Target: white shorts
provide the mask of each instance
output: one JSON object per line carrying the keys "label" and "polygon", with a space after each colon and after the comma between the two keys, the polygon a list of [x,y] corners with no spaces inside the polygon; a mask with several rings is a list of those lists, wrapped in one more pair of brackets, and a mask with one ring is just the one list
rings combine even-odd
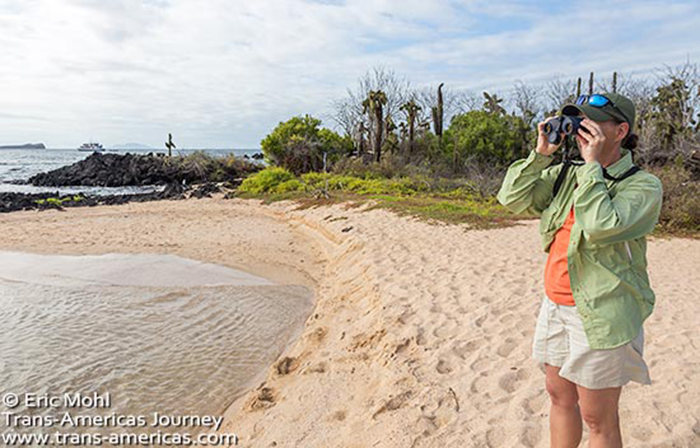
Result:
{"label": "white shorts", "polygon": [[612,349],[590,349],[581,320],[575,305],[570,306],[557,304],[545,295],[539,311],[532,348],[532,358],[538,362],[542,371],[544,371],[544,363],[561,368],[558,375],[578,385],[591,389],[598,389],[622,386],[631,380],[643,384],[651,384],[648,367],[643,358],[643,349],[644,341],[643,326],[635,338],[626,344]]}

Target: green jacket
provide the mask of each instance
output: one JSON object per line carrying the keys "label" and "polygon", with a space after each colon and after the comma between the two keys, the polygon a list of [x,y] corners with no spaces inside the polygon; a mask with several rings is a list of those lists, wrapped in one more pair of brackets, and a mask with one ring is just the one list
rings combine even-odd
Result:
{"label": "green jacket", "polygon": [[[652,313],[655,302],[655,295],[651,288],[647,272],[646,245],[645,235],[650,233],[658,221],[662,200],[662,184],[657,177],[645,171],[639,171],[623,180],[615,182],[604,178],[601,164],[597,162],[571,166],[557,196],[553,199],[552,189],[556,178],[563,165],[559,164],[550,167],[553,157],[540,154],[533,150],[528,157],[514,162],[509,168],[497,197],[500,203],[516,213],[529,212],[541,217],[539,225],[543,249],[547,252],[557,230],[562,226],[573,203],[575,219],[571,232],[568,248],[568,269],[573,297],[591,348],[596,349],[614,348],[629,342],[637,335],[645,319]],[[631,153],[622,147],[622,157],[606,169],[609,174],[617,178],[632,166]]]}

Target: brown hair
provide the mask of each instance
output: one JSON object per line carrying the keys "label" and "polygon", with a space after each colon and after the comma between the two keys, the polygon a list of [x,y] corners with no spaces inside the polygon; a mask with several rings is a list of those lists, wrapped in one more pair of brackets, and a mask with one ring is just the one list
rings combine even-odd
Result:
{"label": "brown hair", "polygon": [[[638,135],[628,131],[628,134],[622,139],[621,143],[621,147],[626,149],[633,150],[637,148],[639,139]],[[614,121],[619,124],[626,122],[616,119]]]}

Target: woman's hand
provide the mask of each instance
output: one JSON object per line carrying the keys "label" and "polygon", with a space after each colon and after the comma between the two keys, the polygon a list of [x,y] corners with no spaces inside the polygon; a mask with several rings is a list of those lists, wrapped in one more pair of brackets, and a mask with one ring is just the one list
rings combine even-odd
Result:
{"label": "woman's hand", "polygon": [[603,151],[605,142],[605,136],[600,126],[595,122],[586,117],[582,121],[577,132],[576,138],[582,158],[588,163],[590,162],[599,161],[601,155]]}
{"label": "woman's hand", "polygon": [[538,137],[536,151],[541,154],[546,155],[550,155],[554,153],[561,145],[564,139],[565,135],[561,133],[562,138],[559,144],[554,145],[554,144],[549,143],[547,134],[543,131],[545,123],[551,120],[556,117],[550,117],[538,124]]}

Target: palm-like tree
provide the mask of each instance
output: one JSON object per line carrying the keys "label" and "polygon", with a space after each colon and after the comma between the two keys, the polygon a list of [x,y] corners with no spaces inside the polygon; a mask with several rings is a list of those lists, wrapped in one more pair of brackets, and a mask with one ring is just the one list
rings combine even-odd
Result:
{"label": "palm-like tree", "polygon": [[380,90],[375,91],[373,90],[369,92],[367,99],[363,100],[363,114],[368,113],[375,123],[374,147],[376,162],[380,161],[381,153],[381,146],[384,128],[384,116],[383,109],[387,102],[387,98],[384,92]]}
{"label": "palm-like tree", "polygon": [[415,129],[419,111],[422,109],[413,99],[401,105],[400,110],[404,111],[406,115],[406,122],[408,126],[409,153],[412,152],[415,133]]}
{"label": "palm-like tree", "polygon": [[358,138],[359,142],[358,155],[359,157],[364,158],[366,150],[365,141],[365,134],[369,131],[365,125],[364,121],[360,121],[358,128]]}

